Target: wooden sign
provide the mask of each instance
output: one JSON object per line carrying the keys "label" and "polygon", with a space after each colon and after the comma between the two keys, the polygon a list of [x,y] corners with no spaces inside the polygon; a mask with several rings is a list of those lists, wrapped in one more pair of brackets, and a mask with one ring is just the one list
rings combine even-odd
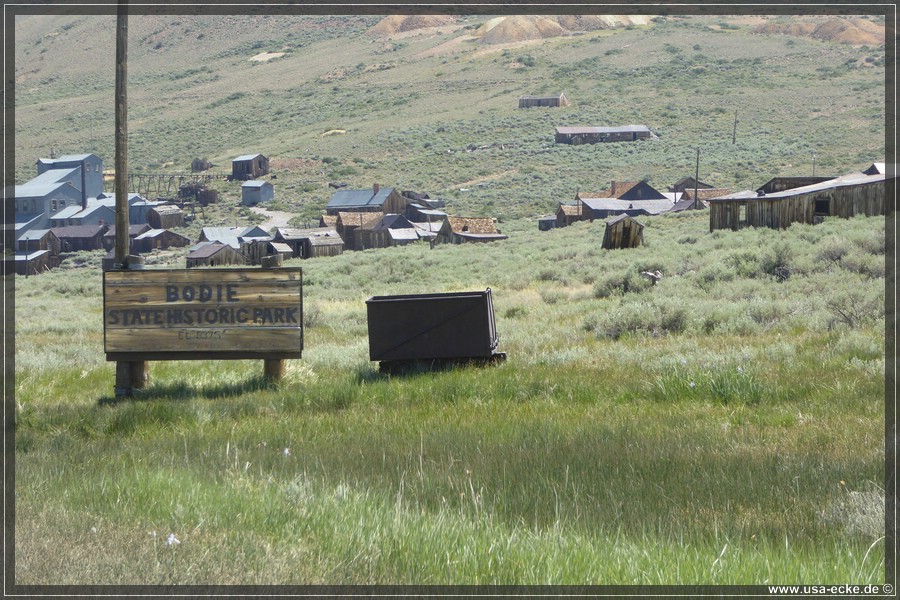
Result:
{"label": "wooden sign", "polygon": [[302,269],[218,268],[205,270],[193,269],[112,270],[103,273],[104,343],[107,361],[183,360],[200,359],[276,359],[301,358],[303,344]]}

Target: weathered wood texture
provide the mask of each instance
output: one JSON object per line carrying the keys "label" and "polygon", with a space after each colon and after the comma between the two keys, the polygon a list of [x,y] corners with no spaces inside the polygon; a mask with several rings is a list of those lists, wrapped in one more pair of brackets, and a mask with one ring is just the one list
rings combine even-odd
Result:
{"label": "weathered wood texture", "polygon": [[779,229],[788,227],[792,223],[815,223],[820,217],[835,216],[846,218],[859,215],[873,216],[885,214],[885,182],[882,180],[864,185],[838,187],[780,197],[763,196],[733,200],[710,200],[710,231],[721,229],[737,229],[749,226]]}
{"label": "weathered wood texture", "polygon": [[607,249],[615,249],[634,248],[643,244],[643,225],[629,216],[622,216],[614,219],[606,223],[603,241],[602,248]]}
{"label": "weathered wood texture", "polygon": [[155,270],[115,270],[104,273],[104,337],[107,360],[141,357],[145,360],[227,358],[300,358],[303,344],[302,293],[302,270],[298,268],[267,269]]}

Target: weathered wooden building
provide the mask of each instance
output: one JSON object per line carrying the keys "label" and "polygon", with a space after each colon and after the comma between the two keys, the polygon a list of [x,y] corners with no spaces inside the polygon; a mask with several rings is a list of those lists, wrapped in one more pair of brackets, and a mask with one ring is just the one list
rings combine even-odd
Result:
{"label": "weathered wooden building", "polygon": [[242,186],[242,195],[241,204],[247,206],[253,206],[262,203],[274,200],[274,187],[272,183],[262,180],[251,180],[245,182]]}
{"label": "weathered wooden building", "polygon": [[555,142],[575,145],[608,142],[618,142],[642,140],[652,138],[652,133],[646,125],[628,125],[616,127],[587,127],[583,126],[569,127],[556,127]]}
{"label": "weathered wooden building", "polygon": [[371,212],[405,214],[409,204],[416,202],[412,199],[407,198],[394,188],[382,187],[377,183],[369,190],[340,190],[334,193],[325,208],[326,214],[331,215],[336,215],[341,212]]}
{"label": "weathered wooden building", "polygon": [[230,246],[220,242],[210,242],[199,244],[186,256],[186,268],[192,268],[206,266],[241,265],[247,264],[246,258],[239,252]]}
{"label": "weathered wooden building", "polygon": [[185,218],[183,210],[175,205],[167,204],[153,207],[147,211],[147,223],[154,229],[167,229],[184,226]]}
{"label": "weathered wooden building", "polygon": [[541,96],[531,95],[524,95],[519,98],[519,108],[542,107],[565,107],[570,105],[570,102],[563,92],[558,95]]}
{"label": "weathered wooden building", "polygon": [[582,205],[580,199],[576,198],[575,204],[568,204],[560,203],[555,215],[556,227],[563,227],[568,226],[575,222],[582,220]]}
{"label": "weathered wooden building", "polygon": [[[695,190],[691,189],[683,191],[678,203],[676,203],[677,210],[674,206],[672,211],[680,210],[686,208],[694,208],[698,209],[707,208],[709,200],[713,198],[729,195],[732,190],[724,188],[706,188],[706,189],[696,189],[696,203],[695,200]],[[686,206],[689,202],[690,206]]]}
{"label": "weathered wooden building", "polygon": [[736,230],[745,227],[765,227],[777,229],[785,228],[794,223],[814,224],[829,216],[847,218],[859,215],[873,216],[886,214],[886,197],[885,174],[869,175],[854,173],[815,184],[768,194],[746,191],[709,200],[710,212],[710,231],[725,229]]}
{"label": "weathered wooden building", "polygon": [[680,193],[688,189],[692,190],[697,189],[711,189],[713,186],[696,179],[693,177],[683,177],[674,184],[668,187],[668,192]]}
{"label": "weathered wooden building", "polygon": [[60,242],[61,252],[70,252],[103,249],[103,236],[109,228],[105,225],[88,225],[86,226],[70,226],[54,228],[51,231],[56,235]]}
{"label": "weathered wooden building", "polygon": [[133,250],[139,253],[143,253],[166,249],[172,247],[184,247],[190,245],[191,240],[184,236],[166,229],[151,229],[133,238]]}
{"label": "weathered wooden building", "polygon": [[660,214],[673,208],[673,201],[660,192],[656,190],[645,181],[631,182],[612,181],[609,189],[596,193],[578,192],[575,200],[581,204],[581,219],[591,221],[598,219],[605,219],[611,216],[622,214],[633,216]]}
{"label": "weathered wooden building", "polygon": [[[134,238],[152,229],[150,225],[146,223],[138,225],[130,225],[128,231],[129,243],[133,244]],[[112,225],[103,236],[103,247],[108,250],[115,248],[116,238],[116,226]]]}
{"label": "weathered wooden building", "polygon": [[293,250],[291,246],[286,243],[269,239],[255,239],[246,246],[243,253],[252,265],[260,265],[264,258],[277,255],[281,255],[282,259],[290,259],[293,255]]}
{"label": "weathered wooden building", "polygon": [[774,177],[761,187],[755,191],[770,194],[806,186],[813,185],[835,179],[835,176],[821,176],[817,177],[811,176],[783,176],[779,177]]}
{"label": "weathered wooden building", "polygon": [[258,178],[269,173],[269,158],[259,153],[240,156],[232,160],[232,179],[242,181]]}
{"label": "weathered wooden building", "polygon": [[362,250],[366,248],[364,244],[367,238],[363,232],[370,230],[382,219],[383,214],[379,212],[348,212],[339,212],[337,216],[336,230],[343,240],[345,249],[350,250]]}
{"label": "weathered wooden building", "polygon": [[36,275],[48,271],[52,268],[51,261],[51,255],[49,250],[34,250],[36,251],[15,252],[15,270],[16,274],[25,276]]}
{"label": "weathered wooden building", "polygon": [[469,218],[448,216],[437,235],[436,241],[443,243],[486,242],[502,240],[509,238],[497,229],[494,219],[490,218]]}
{"label": "weathered wooden building", "polygon": [[29,230],[22,234],[16,241],[16,251],[30,253],[42,250],[48,250],[52,256],[58,257],[61,250],[61,244],[59,239],[51,229],[42,229],[38,230]]}
{"label": "weathered wooden building", "polygon": [[626,214],[621,214],[606,221],[604,235],[602,243],[602,248],[607,249],[615,249],[634,248],[643,244],[643,233],[644,225]]}
{"label": "weathered wooden building", "polygon": [[208,170],[214,166],[208,159],[204,158],[195,158],[191,164],[191,172],[200,172]]}
{"label": "weathered wooden building", "polygon": [[556,228],[557,224],[557,216],[543,216],[538,219],[538,229],[541,231],[547,231],[551,229]]}

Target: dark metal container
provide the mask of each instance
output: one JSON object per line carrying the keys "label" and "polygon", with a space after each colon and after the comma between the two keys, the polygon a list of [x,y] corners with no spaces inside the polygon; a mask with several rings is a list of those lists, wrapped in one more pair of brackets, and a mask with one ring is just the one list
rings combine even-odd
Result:
{"label": "dark metal container", "polygon": [[384,363],[411,361],[450,360],[455,361],[478,360],[486,361],[505,358],[505,354],[496,352],[499,337],[496,331],[491,292],[490,288],[484,291],[384,296],[375,296],[366,301],[367,307],[370,359]]}

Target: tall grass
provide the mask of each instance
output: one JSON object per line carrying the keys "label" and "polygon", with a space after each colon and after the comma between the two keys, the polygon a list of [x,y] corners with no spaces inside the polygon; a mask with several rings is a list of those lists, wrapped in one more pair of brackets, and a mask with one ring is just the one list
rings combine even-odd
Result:
{"label": "tall grass", "polygon": [[[16,444],[17,488],[16,570],[18,583],[152,583],[713,584],[884,580],[883,506],[878,501],[884,470],[884,277],[876,271],[859,272],[847,256],[882,257],[883,218],[829,219],[817,226],[709,234],[704,214],[646,218],[646,247],[622,251],[601,250],[599,222],[539,233],[530,220],[505,224],[511,239],[486,246],[412,246],[303,261],[305,306],[315,308],[307,325],[304,359],[291,362],[283,383],[267,387],[257,362],[152,362],[151,385],[128,402],[113,398],[114,367],[103,360],[97,280],[63,271],[17,280]],[[379,373],[367,354],[365,298],[377,294],[470,289],[493,288],[501,350],[510,354],[504,365],[390,377]],[[655,286],[634,275],[651,267],[665,274]],[[858,315],[847,321],[836,308],[853,296]],[[774,263],[787,263],[787,279],[769,273]]]}

